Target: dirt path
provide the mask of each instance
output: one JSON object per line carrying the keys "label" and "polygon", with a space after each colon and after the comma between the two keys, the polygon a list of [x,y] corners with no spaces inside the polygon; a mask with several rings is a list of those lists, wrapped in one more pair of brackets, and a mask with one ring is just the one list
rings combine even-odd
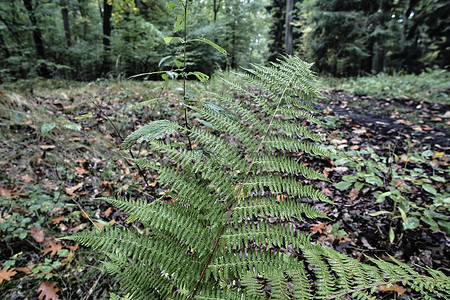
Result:
{"label": "dirt path", "polygon": [[417,103],[412,100],[399,100],[389,99],[379,100],[369,97],[357,97],[338,90],[333,90],[324,92],[327,97],[331,100],[329,106],[333,112],[343,117],[351,125],[363,126],[369,128],[374,137],[382,142],[388,142],[401,144],[410,139],[414,145],[419,145],[423,143],[431,145],[433,149],[448,150],[450,146],[450,105],[422,103]]}

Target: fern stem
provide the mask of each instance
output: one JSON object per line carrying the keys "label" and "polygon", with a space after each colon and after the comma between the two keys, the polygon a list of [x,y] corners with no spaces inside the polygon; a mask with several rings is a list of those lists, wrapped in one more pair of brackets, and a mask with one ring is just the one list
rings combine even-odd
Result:
{"label": "fern stem", "polygon": [[[205,275],[208,268],[216,250],[225,231],[227,227],[229,221],[232,215],[233,211],[236,201],[234,201],[230,206],[226,220],[225,220],[221,230],[218,235],[215,242],[210,255],[207,260],[205,265],[203,268],[198,281],[194,290],[189,299],[192,300],[195,296]],[[269,123],[265,133],[262,138],[259,144],[257,149],[253,152],[253,156],[248,170],[244,179],[240,184],[240,188],[237,199],[239,201],[242,196],[243,198],[243,187],[246,182],[254,164],[256,160],[257,154],[260,150],[265,139],[268,134],[271,127],[276,114],[278,110],[282,100],[283,99],[287,89],[290,84],[290,81],[285,87],[281,95],[280,99]]]}
{"label": "fern stem", "polygon": [[[183,72],[183,97],[184,113],[185,125],[186,129],[189,129],[188,118],[187,109],[188,111],[187,102],[186,82],[187,80],[186,70],[187,44],[187,25],[188,17],[187,19],[188,7],[188,1],[190,0],[186,0],[185,4],[183,5],[184,9],[184,51]],[[189,143],[189,147],[191,151],[193,150],[192,143],[190,138],[188,134],[187,136],[188,142]]]}

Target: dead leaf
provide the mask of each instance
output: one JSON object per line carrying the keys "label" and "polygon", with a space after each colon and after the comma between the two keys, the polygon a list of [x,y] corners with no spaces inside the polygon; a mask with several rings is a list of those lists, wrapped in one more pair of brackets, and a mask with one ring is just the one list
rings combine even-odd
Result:
{"label": "dead leaf", "polygon": [[76,245],[72,246],[68,245],[66,245],[64,246],[74,252],[79,248],[79,244],[77,243]]}
{"label": "dead leaf", "polygon": [[108,209],[103,212],[103,215],[107,218],[109,217],[112,212],[112,207],[109,207]]}
{"label": "dead leaf", "polygon": [[5,196],[11,194],[12,191],[9,189],[3,188],[1,189],[0,190],[0,196]]}
{"label": "dead leaf", "polygon": [[326,223],[318,222],[319,223],[310,225],[311,229],[311,230],[315,235],[315,233],[319,233],[321,234],[326,233],[327,229],[327,225]]}
{"label": "dead leaf", "polygon": [[351,201],[353,201],[357,198],[359,194],[359,190],[358,190],[354,188],[353,187],[349,194],[349,197]]}
{"label": "dead leaf", "polygon": [[381,285],[378,287],[378,291],[385,292],[387,292],[392,291],[397,292],[398,297],[399,296],[403,295],[406,291],[406,289],[401,287],[396,284],[394,284],[387,288],[386,285]]}
{"label": "dead leaf", "polygon": [[4,281],[8,281],[17,273],[14,268],[13,268],[9,270],[5,268],[1,268],[3,269],[0,269],[0,284]]}
{"label": "dead leaf", "polygon": [[29,229],[29,233],[31,237],[32,236],[36,242],[41,243],[44,241],[45,235],[43,230],[40,226],[36,227],[34,225]]}
{"label": "dead leaf", "polygon": [[155,187],[157,185],[158,181],[153,181],[155,182],[152,182],[148,185],[151,187]]}
{"label": "dead leaf", "polygon": [[58,300],[60,299],[57,293],[59,290],[56,286],[57,282],[44,282],[39,286],[38,291],[39,294],[38,299],[41,300]]}
{"label": "dead leaf", "polygon": [[29,174],[27,174],[21,177],[21,179],[26,183],[31,183],[29,182],[33,181],[33,177]]}
{"label": "dead leaf", "polygon": [[21,272],[26,274],[30,274],[32,273],[32,269],[33,269],[35,265],[33,264],[27,266],[26,267],[16,268],[15,269],[16,271]]}
{"label": "dead leaf", "polygon": [[63,216],[58,216],[60,217],[56,217],[52,219],[52,224],[58,224],[62,221],[63,221],[65,217]]}
{"label": "dead leaf", "polygon": [[44,239],[43,248],[42,252],[44,256],[45,255],[49,253],[50,253],[50,256],[54,256],[56,253],[62,249],[62,245],[60,241],[58,241],[52,237]]}
{"label": "dead leaf", "polygon": [[65,192],[70,196],[75,196],[75,194],[74,194],[76,190],[80,189],[83,185],[83,183],[81,182],[75,186],[71,187],[65,188]]}
{"label": "dead leaf", "polygon": [[88,174],[90,173],[82,167],[75,167],[77,174],[81,175]]}

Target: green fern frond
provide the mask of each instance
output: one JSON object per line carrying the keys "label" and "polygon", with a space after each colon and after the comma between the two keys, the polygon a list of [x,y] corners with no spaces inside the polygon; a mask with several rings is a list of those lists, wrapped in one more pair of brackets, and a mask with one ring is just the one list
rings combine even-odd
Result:
{"label": "green fern frond", "polygon": [[[298,223],[305,218],[328,218],[314,206],[316,202],[333,202],[312,185],[304,184],[303,178],[328,181],[326,177],[302,163],[302,154],[325,157],[329,152],[321,143],[323,137],[310,131],[307,124],[322,123],[317,117],[317,99],[322,97],[315,86],[315,77],[308,64],[295,57],[286,57],[271,66],[254,66],[241,75],[244,81],[254,86],[250,91],[240,82],[230,82],[231,87],[247,96],[243,100],[220,94],[212,94],[215,100],[211,99],[191,108],[204,126],[191,124],[185,128],[171,121],[154,121],[129,135],[123,144],[123,149],[131,149],[133,144],[148,140],[150,150],[165,158],[164,162],[144,159],[132,160],[142,168],[149,168],[158,173],[158,183],[170,201],[163,198],[148,202],[142,199],[111,197],[103,199],[129,214],[128,221],[139,220],[146,228],[140,233],[134,230],[111,228],[81,232],[67,238],[109,254],[111,261],[106,263],[107,270],[117,278],[133,299],[319,299],[352,297],[356,299],[371,299],[369,294],[380,286],[398,283],[422,294],[425,299],[432,296],[446,297],[450,292],[450,278],[441,272],[427,269],[429,276],[421,275],[410,267],[391,258],[392,263],[369,257],[371,264],[364,264],[343,254],[310,241],[309,237],[299,232]],[[186,141],[179,143],[167,143],[157,139],[176,132],[180,138],[188,136],[191,147],[185,147]]]}
{"label": "green fern frond", "polygon": [[135,131],[126,138],[122,144],[122,149],[130,149],[134,143],[140,143],[144,141],[151,141],[163,137],[167,134],[171,134],[182,128],[178,124],[167,120],[158,120],[146,125]]}
{"label": "green fern frond", "polygon": [[286,200],[284,196],[281,196],[277,199],[268,197],[256,198],[250,198],[243,201],[236,205],[233,210],[233,222],[237,223],[247,219],[251,219],[259,217],[266,218],[271,217],[288,219],[286,220],[290,221],[294,215],[298,220],[302,220],[304,215],[305,217],[313,219],[318,218],[328,218],[324,213],[313,206],[309,204],[290,199],[291,200]]}

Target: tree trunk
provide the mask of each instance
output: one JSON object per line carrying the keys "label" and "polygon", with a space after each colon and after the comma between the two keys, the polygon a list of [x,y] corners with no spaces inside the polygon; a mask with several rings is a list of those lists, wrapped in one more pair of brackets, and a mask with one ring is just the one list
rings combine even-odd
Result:
{"label": "tree trunk", "polygon": [[28,14],[30,22],[32,26],[32,32],[36,50],[37,56],[39,58],[45,59],[45,53],[44,44],[41,31],[40,30],[37,23],[37,18],[36,20],[34,9],[33,9],[31,0],[23,0],[23,2]]}
{"label": "tree trunk", "polygon": [[286,54],[291,55],[293,54],[293,44],[292,27],[291,23],[292,23],[293,0],[287,0],[286,3],[286,7],[285,28],[285,48]]}
{"label": "tree trunk", "polygon": [[231,59],[231,67],[232,69],[236,69],[237,68],[236,55],[236,21],[233,21],[232,30],[232,42]]}
{"label": "tree trunk", "polygon": [[8,46],[5,41],[2,34],[1,33],[0,31],[0,49],[3,53],[6,56],[4,57],[8,57],[10,56],[10,52],[8,48]]}
{"label": "tree trunk", "polygon": [[[24,5],[27,11],[30,22],[32,26],[32,31],[37,57],[39,59],[45,59],[45,51],[43,38],[35,16],[35,12],[31,0],[23,0]],[[38,68],[38,74],[44,77],[49,77],[49,72],[46,66],[43,65]]]}
{"label": "tree trunk", "polygon": [[111,44],[110,40],[111,34],[111,23],[112,9],[112,5],[109,5],[107,0],[104,0],[103,3],[103,56],[102,69],[104,74],[106,75],[110,70],[110,58]]}
{"label": "tree trunk", "polygon": [[220,7],[221,0],[214,0],[213,3],[213,17],[214,23],[216,23],[218,11],[219,11]]}
{"label": "tree trunk", "polygon": [[63,23],[65,34],[66,39],[67,47],[71,47],[72,46],[71,37],[70,26],[69,22],[68,11],[67,7],[63,7],[61,10],[62,15]]}

